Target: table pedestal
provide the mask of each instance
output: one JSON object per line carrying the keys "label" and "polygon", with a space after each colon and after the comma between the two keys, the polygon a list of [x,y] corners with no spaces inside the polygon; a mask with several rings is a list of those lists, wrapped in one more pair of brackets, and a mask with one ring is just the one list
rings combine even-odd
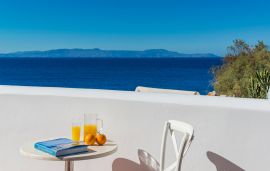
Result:
{"label": "table pedestal", "polygon": [[74,162],[72,161],[65,161],[65,171],[74,171]]}

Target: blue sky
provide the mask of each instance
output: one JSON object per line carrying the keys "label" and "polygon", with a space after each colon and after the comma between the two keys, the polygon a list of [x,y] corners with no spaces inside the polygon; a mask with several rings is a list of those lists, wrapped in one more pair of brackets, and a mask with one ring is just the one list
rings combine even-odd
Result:
{"label": "blue sky", "polygon": [[230,45],[234,39],[239,38],[246,40],[249,44],[255,44],[257,40],[263,40],[266,44],[270,44],[270,2],[259,0],[181,0],[99,0],[67,0],[63,1],[51,0],[0,0],[0,52],[10,52],[24,50],[43,50],[61,48],[90,48],[113,49],[126,49],[141,50],[153,48],[162,48],[187,53],[214,53],[223,56],[226,52],[226,47]]}

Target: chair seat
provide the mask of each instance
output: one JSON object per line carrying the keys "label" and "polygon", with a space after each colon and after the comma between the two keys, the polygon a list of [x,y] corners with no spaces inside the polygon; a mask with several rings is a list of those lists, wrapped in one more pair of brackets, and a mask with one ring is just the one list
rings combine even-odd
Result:
{"label": "chair seat", "polygon": [[138,150],[138,155],[140,163],[140,165],[144,168],[146,168],[142,170],[156,171],[159,171],[160,169],[160,165],[159,163],[152,155],[145,151],[141,149]]}

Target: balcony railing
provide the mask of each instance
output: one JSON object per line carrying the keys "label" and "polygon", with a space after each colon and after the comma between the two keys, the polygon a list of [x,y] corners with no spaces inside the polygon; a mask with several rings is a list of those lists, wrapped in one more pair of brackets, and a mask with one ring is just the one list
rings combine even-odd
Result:
{"label": "balcony railing", "polygon": [[[115,154],[105,158],[76,162],[76,170],[99,170],[104,171],[108,170],[120,171],[127,161],[135,166],[139,164],[138,149],[146,150],[159,160],[163,126],[165,121],[171,119],[179,120],[192,124],[195,129],[195,139],[183,162],[183,170],[196,171],[200,170],[215,171],[222,167],[232,167],[230,171],[245,170],[268,170],[270,147],[270,135],[268,131],[270,127],[270,101],[262,100],[219,97],[196,96],[169,94],[145,93],[139,93],[123,91],[118,91],[83,89],[57,88],[0,86],[0,110],[1,116],[0,125],[1,141],[0,170],[22,171],[35,170],[63,170],[63,163],[33,160],[21,157],[19,153],[20,146],[27,141],[47,137],[70,136],[70,129],[73,116],[85,113],[97,113],[104,121],[104,130],[108,137],[118,143],[118,150]],[[116,168],[115,162],[119,162]]]}

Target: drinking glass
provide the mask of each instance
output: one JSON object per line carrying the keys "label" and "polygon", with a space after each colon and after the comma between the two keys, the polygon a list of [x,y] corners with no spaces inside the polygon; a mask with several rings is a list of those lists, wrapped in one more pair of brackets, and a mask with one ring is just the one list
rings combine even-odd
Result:
{"label": "drinking glass", "polygon": [[75,142],[79,142],[80,141],[81,127],[81,123],[77,122],[73,122],[72,125],[72,140]]}
{"label": "drinking glass", "polygon": [[97,132],[97,115],[95,114],[84,114],[84,140],[85,142],[85,137],[90,134],[96,136]]}

